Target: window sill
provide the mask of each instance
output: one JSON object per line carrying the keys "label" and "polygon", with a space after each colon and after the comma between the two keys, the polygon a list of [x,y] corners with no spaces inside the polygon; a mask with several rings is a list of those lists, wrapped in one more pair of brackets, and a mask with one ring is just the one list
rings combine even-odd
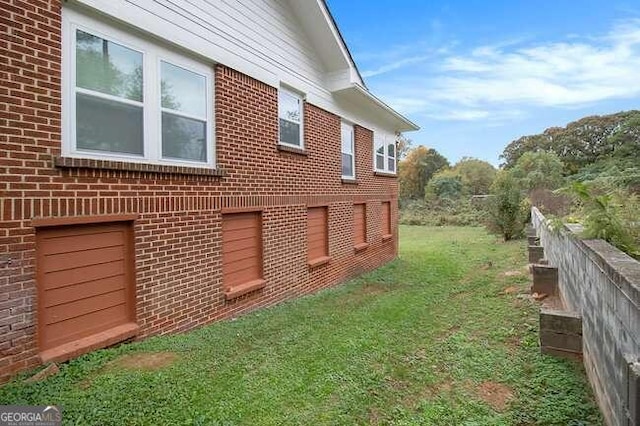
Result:
{"label": "window sill", "polygon": [[201,176],[222,177],[226,176],[225,171],[220,169],[167,165],[144,163],[139,163],[109,160],[103,160],[56,156],[54,159],[54,165],[58,168],[71,168],[92,169],[122,171],[130,171],[146,173],[171,174],[178,175],[194,175]]}
{"label": "window sill", "polygon": [[304,156],[308,156],[308,152],[305,149],[286,145],[280,144],[278,144],[277,147],[278,151],[291,153],[300,155]]}
{"label": "window sill", "polygon": [[42,363],[55,362],[63,362],[89,352],[99,349],[104,348],[136,336],[139,330],[139,326],[133,322],[120,325],[110,329],[52,348],[46,350],[40,353],[39,356]]}
{"label": "window sill", "polygon": [[264,288],[266,285],[266,281],[263,279],[258,279],[226,289],[224,293],[226,300],[231,300],[239,297],[254,291]]}
{"label": "window sill", "polygon": [[395,173],[386,172],[378,171],[374,171],[374,176],[384,177],[397,178],[397,174]]}
{"label": "window sill", "polygon": [[369,247],[369,243],[363,242],[365,243],[361,243],[354,246],[354,252],[358,253],[368,248]]}
{"label": "window sill", "polygon": [[392,239],[393,235],[394,234],[383,234],[382,237],[382,241],[388,241]]}
{"label": "window sill", "polygon": [[310,269],[318,267],[329,263],[331,259],[329,256],[324,256],[312,260],[308,262],[308,265]]}
{"label": "window sill", "polygon": [[357,185],[358,185],[358,181],[354,178],[344,178],[344,176],[341,180],[343,185],[344,184]]}

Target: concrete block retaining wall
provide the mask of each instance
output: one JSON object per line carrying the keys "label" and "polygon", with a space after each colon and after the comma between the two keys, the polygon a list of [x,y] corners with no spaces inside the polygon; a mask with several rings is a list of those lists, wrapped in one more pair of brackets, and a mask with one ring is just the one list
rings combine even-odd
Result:
{"label": "concrete block retaining wall", "polygon": [[581,240],[575,235],[581,228],[568,225],[560,231],[551,231],[539,209],[532,208],[532,222],[549,265],[558,268],[560,296],[565,307],[582,316],[583,352],[585,368],[601,409],[609,426],[640,426],[640,307],[640,263],[604,241],[600,240]]}

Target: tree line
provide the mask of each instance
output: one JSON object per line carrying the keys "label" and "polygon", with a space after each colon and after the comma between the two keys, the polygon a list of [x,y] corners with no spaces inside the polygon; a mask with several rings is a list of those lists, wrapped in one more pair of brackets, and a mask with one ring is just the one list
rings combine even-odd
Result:
{"label": "tree line", "polygon": [[498,169],[480,159],[464,158],[453,165],[435,149],[422,146],[411,146],[410,141],[403,141],[399,169],[401,220],[405,223],[437,225],[486,225],[507,239],[520,235],[532,204],[544,210],[546,214],[562,217],[566,220],[579,220],[585,225],[587,237],[604,238],[633,255],[637,255],[640,247],[640,204],[637,197],[640,192],[640,111],[632,110],[609,115],[586,117],[561,127],[548,128],[539,134],[523,136],[509,143],[500,157],[503,162]]}

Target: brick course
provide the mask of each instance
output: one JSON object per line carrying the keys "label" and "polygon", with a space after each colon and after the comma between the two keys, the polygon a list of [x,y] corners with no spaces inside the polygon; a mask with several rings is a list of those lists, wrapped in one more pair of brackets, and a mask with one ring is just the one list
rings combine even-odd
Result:
{"label": "brick course", "polygon": [[[355,125],[356,184],[341,182],[340,117],[308,103],[304,105],[305,155],[278,150],[277,90],[223,65],[215,65],[215,135],[217,170],[205,172],[179,167],[124,164],[112,161],[72,160],[61,158],[61,1],[0,0],[0,176],[0,381],[6,381],[12,374],[39,364],[36,332],[35,231],[32,219],[131,214],[139,214],[135,224],[137,320],[140,330],[138,340],[153,335],[180,332],[326,288],[392,260],[397,255],[397,232],[390,241],[381,241],[381,201],[391,201],[393,230],[397,227],[397,179],[373,174],[373,132]],[[263,247],[265,288],[229,301],[224,298],[221,268],[221,215],[224,211],[257,208],[263,208]],[[329,205],[329,263],[309,270],[306,249],[306,206],[319,204]],[[355,254],[353,250],[353,202],[367,202],[367,248]]]}

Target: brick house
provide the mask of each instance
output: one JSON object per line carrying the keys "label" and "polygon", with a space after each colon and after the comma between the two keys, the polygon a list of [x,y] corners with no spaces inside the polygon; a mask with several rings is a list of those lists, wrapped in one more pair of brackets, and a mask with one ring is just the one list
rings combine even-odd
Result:
{"label": "brick house", "polygon": [[165,0],[51,0],[0,0],[0,171],[0,382],[17,372],[49,361],[62,361],[124,340],[180,332],[331,286],[392,260],[397,255],[397,223],[396,136],[418,127],[368,92],[324,0],[181,1]]}

